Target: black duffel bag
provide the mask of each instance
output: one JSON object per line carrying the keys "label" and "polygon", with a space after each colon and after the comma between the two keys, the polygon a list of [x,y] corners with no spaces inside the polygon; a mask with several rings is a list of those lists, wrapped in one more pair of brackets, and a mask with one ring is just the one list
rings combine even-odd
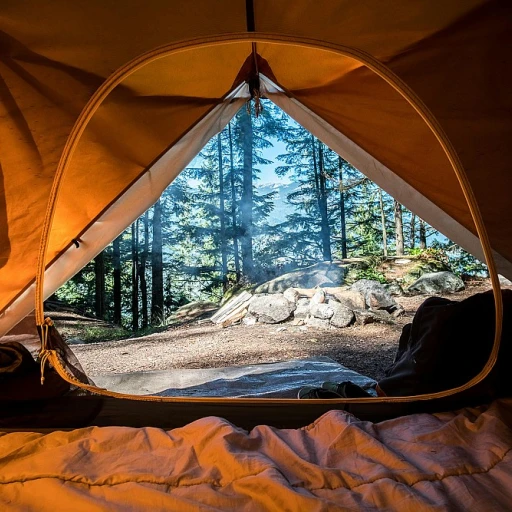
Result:
{"label": "black duffel bag", "polygon": [[[437,297],[428,298],[418,309],[412,323],[405,326],[400,337],[398,350],[394,362],[386,371],[386,375],[378,384],[378,389],[384,396],[409,396],[448,390],[467,383],[482,370],[488,359],[493,346],[495,327],[495,310],[493,294],[489,291],[475,295],[459,302]],[[503,331],[498,359],[492,371],[484,380],[474,388],[474,393],[493,398],[512,395],[512,373],[510,367],[512,360],[512,290],[502,290],[504,309]]]}

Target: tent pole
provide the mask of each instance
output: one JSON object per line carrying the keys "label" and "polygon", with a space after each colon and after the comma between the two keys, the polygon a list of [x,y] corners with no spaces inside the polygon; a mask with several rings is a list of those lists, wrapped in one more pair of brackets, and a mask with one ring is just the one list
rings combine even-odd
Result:
{"label": "tent pole", "polygon": [[[274,34],[243,32],[209,37],[162,46],[143,54],[127,63],[112,74],[93,95],[82,111],[71,131],[65,145],[55,174],[43,223],[36,275],[35,307],[36,323],[42,331],[45,325],[43,306],[44,296],[44,278],[49,240],[61,184],[63,176],[70,163],[79,141],[89,122],[103,102],[120,83],[139,69],[154,61],[176,53],[208,46],[215,46],[240,42],[263,42],[319,49],[352,58],[367,66],[397,91],[415,110],[419,114],[435,136],[443,149],[459,181],[481,242],[493,289],[496,311],[495,338],[493,348],[487,363],[479,374],[464,385],[454,389],[442,392],[408,397],[357,399],[347,399],[340,402],[390,401],[395,402],[421,400],[446,397],[465,390],[475,385],[488,375],[496,362],[500,345],[503,314],[502,298],[498,275],[489,239],[478,204],[464,169],[455,149],[442,127],[430,110],[408,85],[383,64],[372,56],[358,49],[331,44],[321,41]],[[54,365],[58,365],[58,356],[54,350],[47,351],[43,343],[41,357],[50,360]],[[99,393],[113,396],[121,395],[103,390],[95,390]],[[143,400],[149,397],[138,397]]]}

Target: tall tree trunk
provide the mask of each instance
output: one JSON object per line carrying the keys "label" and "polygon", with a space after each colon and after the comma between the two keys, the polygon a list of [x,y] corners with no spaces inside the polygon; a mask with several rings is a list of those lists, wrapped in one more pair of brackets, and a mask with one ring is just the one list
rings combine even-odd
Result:
{"label": "tall tree trunk", "polygon": [[321,225],[322,245],[323,259],[326,261],[331,261],[332,257],[330,239],[330,230],[328,214],[328,209],[326,177],[325,173],[324,160],[323,145],[321,141],[318,141],[318,165],[319,175],[320,195]]}
{"label": "tall tree trunk", "polygon": [[419,248],[423,250],[427,248],[426,229],[425,220],[424,222],[421,218],[419,221]]}
{"label": "tall tree trunk", "polygon": [[416,240],[416,215],[413,213],[411,213],[410,228],[410,248],[413,249],[415,248]]}
{"label": "tall tree trunk", "polygon": [[253,223],[253,134],[251,114],[242,108],[242,114],[240,119],[243,141],[243,181],[240,211],[241,227],[241,242],[242,264],[244,274],[251,282],[254,277],[254,269],[252,237]]}
{"label": "tall tree trunk", "polygon": [[120,245],[122,234],[113,241],[113,301],[114,305],[113,322],[118,325],[121,325],[122,319],[121,294],[121,268]]}
{"label": "tall tree trunk", "polygon": [[221,133],[219,133],[217,137],[217,144],[219,167],[219,209],[220,231],[221,259],[222,271],[222,279],[223,291],[225,292],[228,286],[227,265],[227,246],[225,222],[224,185],[223,159],[222,154],[222,146]]}
{"label": "tall tree trunk", "polygon": [[231,126],[231,122],[228,125],[229,142],[230,156],[230,169],[231,203],[232,207],[231,212],[232,221],[233,241],[234,260],[235,268],[236,282],[238,283],[241,277],[240,264],[237,218],[236,209],[237,200],[236,196],[235,179],[235,174],[233,150],[233,144]]}
{"label": "tall tree trunk", "polygon": [[152,289],[151,312],[151,323],[156,324],[162,321],[163,317],[164,307],[163,278],[162,235],[162,210],[161,199],[154,204],[153,217],[153,235],[151,256],[152,274]]}
{"label": "tall tree trunk", "polygon": [[139,283],[138,276],[138,231],[139,219],[132,224],[131,228],[132,240],[131,238],[132,260],[132,328],[134,331],[139,329],[139,298],[138,287]]}
{"label": "tall tree trunk", "polygon": [[330,245],[330,232],[327,213],[327,205],[325,185],[325,178],[323,166],[323,149],[322,144],[319,140],[318,153],[318,161],[317,158],[316,146],[314,136],[311,134],[311,138],[313,161],[313,167],[315,183],[315,189],[318,207],[320,213],[321,223],[320,228],[321,230],[320,235],[321,239],[322,255],[324,261],[329,261],[332,259]]}
{"label": "tall tree trunk", "polygon": [[384,257],[388,257],[387,240],[387,230],[385,213],[384,208],[382,189],[379,188],[379,200],[381,215],[382,242],[383,244],[383,253]]}
{"label": "tall tree trunk", "polygon": [[94,260],[95,280],[95,314],[97,318],[104,319],[105,317],[105,264],[104,251],[103,251],[97,255]]}
{"label": "tall tree trunk", "polygon": [[346,225],[345,196],[343,177],[343,161],[341,157],[338,157],[339,183],[339,194],[340,216],[341,240],[341,244],[342,258],[345,259],[347,258],[347,248]]}
{"label": "tall tree trunk", "polygon": [[149,250],[149,212],[146,211],[143,218],[144,240],[144,244],[140,260],[140,267],[139,271],[140,281],[141,302],[142,308],[142,328],[146,328],[148,325],[148,301],[147,290],[146,269]]}
{"label": "tall tree trunk", "polygon": [[396,256],[404,256],[404,242],[403,227],[402,206],[399,202],[395,200],[394,203],[394,212],[395,226],[396,248]]}

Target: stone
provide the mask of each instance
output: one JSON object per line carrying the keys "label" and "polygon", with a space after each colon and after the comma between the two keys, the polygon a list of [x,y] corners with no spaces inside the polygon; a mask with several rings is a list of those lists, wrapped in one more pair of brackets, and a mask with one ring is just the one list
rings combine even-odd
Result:
{"label": "stone", "polygon": [[354,313],[351,309],[340,303],[333,301],[329,301],[329,307],[333,309],[333,315],[330,319],[330,324],[335,327],[339,328],[343,328],[350,325],[354,319]]}
{"label": "stone", "polygon": [[331,318],[334,314],[334,309],[329,304],[323,303],[312,303],[310,307],[310,311],[311,315],[315,317],[320,319],[327,320]]}
{"label": "stone", "polygon": [[311,327],[319,328],[324,329],[328,329],[330,328],[330,324],[329,320],[320,319],[312,316],[310,314],[305,320],[305,324]]}
{"label": "stone", "polygon": [[404,292],[401,286],[397,281],[394,281],[387,285],[386,284],[386,288],[388,292],[389,293],[393,296],[403,296]]}
{"label": "stone", "polygon": [[387,290],[385,286],[378,282],[371,280],[363,279],[356,282],[352,285],[351,290],[361,293],[365,298],[366,305],[373,310],[384,310],[390,313],[400,308],[400,306]]}
{"label": "stone", "polygon": [[329,294],[329,295],[341,304],[350,309],[366,309],[366,303],[365,298],[360,292],[351,290],[347,290]]}
{"label": "stone", "polygon": [[500,284],[502,287],[507,286],[512,286],[512,281],[511,281],[503,276],[502,275],[498,275]]}
{"label": "stone", "polygon": [[294,288],[289,288],[284,291],[283,296],[289,301],[295,303],[297,303],[300,298],[300,295],[298,291]]}
{"label": "stone", "polygon": [[324,303],[326,299],[326,295],[324,290],[320,289],[318,289],[313,296],[311,300],[311,304],[319,304]]}
{"label": "stone", "polygon": [[309,307],[310,303],[310,299],[306,298],[300,298],[297,302],[297,306],[305,306]]}
{"label": "stone", "polygon": [[297,304],[296,308],[294,312],[294,318],[297,319],[304,319],[308,317],[310,313],[310,307],[309,302],[305,305]]}
{"label": "stone", "polygon": [[257,317],[251,314],[252,313],[247,313],[242,320],[242,323],[247,326],[251,326],[256,324],[257,322]]}
{"label": "stone", "polygon": [[339,261],[330,262],[326,261],[311,266],[296,270],[275,278],[260,285],[255,289],[255,293],[282,293],[289,288],[307,288],[340,286],[344,282],[345,276],[350,265]]}
{"label": "stone", "polygon": [[435,294],[454,293],[465,289],[465,286],[463,282],[459,277],[452,273],[447,271],[437,272],[424,274],[407,288],[406,292],[412,295],[425,294],[430,295]]}
{"label": "stone", "polygon": [[296,308],[295,303],[290,302],[281,294],[258,294],[253,296],[249,305],[249,313],[257,318],[258,322],[274,324],[287,320],[292,314]]}
{"label": "stone", "polygon": [[370,310],[356,310],[354,312],[356,319],[357,324],[362,325],[373,323],[379,323],[394,324],[393,318],[387,311],[383,310],[372,311]]}
{"label": "stone", "polygon": [[82,339],[75,337],[65,340],[69,345],[80,344],[85,344],[85,341]]}

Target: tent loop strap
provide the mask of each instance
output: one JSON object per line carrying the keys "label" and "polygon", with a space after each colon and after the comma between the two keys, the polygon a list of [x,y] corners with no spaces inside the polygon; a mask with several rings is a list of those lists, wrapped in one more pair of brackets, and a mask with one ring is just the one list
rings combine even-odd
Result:
{"label": "tent loop strap", "polygon": [[263,110],[263,106],[261,101],[260,77],[259,72],[257,50],[256,42],[252,42],[252,51],[254,70],[254,74],[249,78],[247,82],[249,87],[250,98],[247,103],[246,108],[248,114],[251,115],[251,100],[254,100],[254,107],[255,115],[257,119]]}
{"label": "tent loop strap", "polygon": [[[366,66],[384,80],[400,94],[422,118],[437,139],[446,155],[459,182],[481,243],[492,284],[494,294],[496,314],[494,345],[488,360],[481,372],[464,385],[446,392],[431,394],[428,398],[438,398],[452,395],[470,388],[484,379],[491,371],[497,359],[501,337],[503,314],[503,303],[498,275],[490,242],[479,207],[467,176],[456,151],[441,125],[429,109],[410,87],[380,61],[364,51],[319,40],[268,33],[242,33],[224,34],[180,42],[162,46],[138,56],[114,72],[98,89],[89,100],[76,121],[68,137],[58,164],[50,193],[43,223],[36,273],[35,296],[36,325],[44,327],[44,279],[50,235],[63,176],[69,166],[77,146],[90,120],[111,92],[128,77],[147,64],[173,54],[194,49],[235,43],[260,41],[272,44],[280,44],[322,50],[351,58]],[[394,399],[367,399],[374,401],[408,401],[427,398],[425,395],[420,397],[404,397],[400,400]],[[41,357],[46,354],[43,337]],[[53,363],[55,358],[51,356],[45,357]],[[41,337],[45,330],[41,329]]]}

